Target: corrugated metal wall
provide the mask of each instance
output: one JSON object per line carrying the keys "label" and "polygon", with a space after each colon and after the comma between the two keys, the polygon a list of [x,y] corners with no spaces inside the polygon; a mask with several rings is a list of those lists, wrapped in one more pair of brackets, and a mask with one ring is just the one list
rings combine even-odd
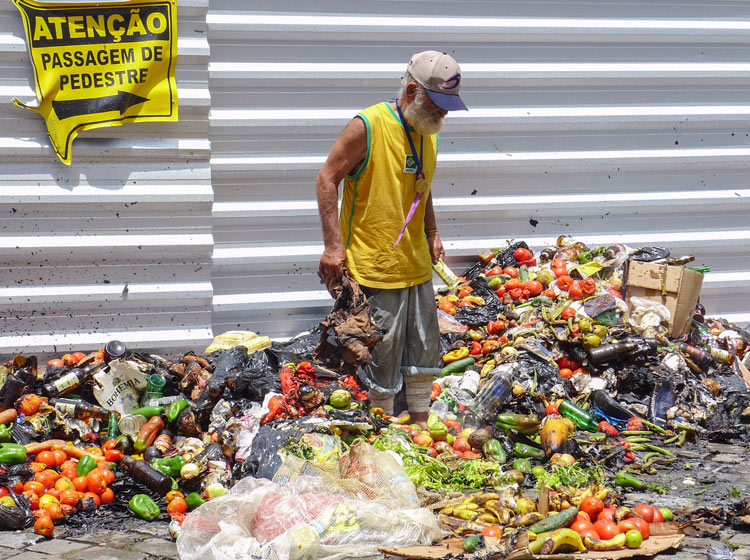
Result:
{"label": "corrugated metal wall", "polygon": [[73,166],[63,166],[50,148],[44,122],[36,114],[10,104],[13,97],[32,103],[36,97],[20,14],[10,2],[0,3],[0,254],[0,355],[20,351],[48,352],[97,347],[114,337],[133,347],[192,348],[211,339],[211,258],[213,247],[211,224],[212,195],[208,130],[210,95],[208,87],[209,47],[206,26],[207,0],[179,0],[179,62],[176,73],[180,106],[178,123],[133,124],[82,133],[73,144]]}
{"label": "corrugated metal wall", "polygon": [[650,2],[424,0],[278,0],[270,6],[243,0],[179,0],[179,123],[137,124],[82,133],[74,144],[74,165],[67,169],[55,160],[40,118],[9,103],[12,97],[33,100],[33,85],[20,16],[8,1],[0,5],[0,305],[0,354],[28,348],[37,352],[96,346],[113,336],[139,348],[200,348],[213,333],[241,327],[272,336],[290,336],[318,323],[332,304],[315,275],[322,246],[314,192],[314,178],[335,138],[354,112],[393,95],[410,54],[425,49],[446,50],[462,64],[468,113],[450,114],[444,129],[434,191],[437,214],[450,265],[459,270],[480,250],[520,238],[539,248],[567,233],[590,243],[661,244],[713,268],[704,283],[703,300],[710,312],[744,324],[750,321],[749,207],[750,187],[750,4],[743,1],[654,0]]}
{"label": "corrugated metal wall", "polygon": [[750,3],[737,1],[654,0],[649,2],[565,1],[317,1],[279,0],[261,12],[242,0],[213,0],[209,12],[212,166],[214,190],[214,329],[247,328],[274,336],[290,335],[312,326],[329,310],[331,302],[315,276],[322,245],[314,191],[315,176],[335,138],[356,111],[393,95],[411,53],[432,48],[452,53],[463,68],[462,96],[472,110],[447,117],[433,190],[438,221],[450,264],[460,271],[479,250],[520,238],[540,249],[564,233],[593,244],[664,245],[678,255],[693,254],[713,271],[705,279],[702,300],[710,313],[743,323],[750,321],[750,116]]}

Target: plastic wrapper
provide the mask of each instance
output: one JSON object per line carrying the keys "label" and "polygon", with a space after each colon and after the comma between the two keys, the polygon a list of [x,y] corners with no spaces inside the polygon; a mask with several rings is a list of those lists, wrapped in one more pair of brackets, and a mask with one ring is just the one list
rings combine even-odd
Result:
{"label": "plastic wrapper", "polygon": [[668,308],[660,303],[649,299],[637,297],[632,297],[628,299],[631,306],[630,319],[630,323],[636,332],[647,338],[654,337],[662,323],[667,324],[671,318],[671,314]]}
{"label": "plastic wrapper", "polygon": [[240,345],[245,347],[251,352],[261,350],[271,345],[271,339],[267,336],[262,336],[250,331],[227,331],[219,335],[215,336],[211,344],[204,351],[206,354],[221,350],[226,350]]}
{"label": "plastic wrapper", "polygon": [[655,246],[650,247],[644,247],[637,250],[631,254],[629,258],[636,261],[647,262],[651,262],[669,257],[671,253],[667,248]]}
{"label": "plastic wrapper", "polygon": [[381,558],[377,548],[383,546],[427,545],[444,536],[436,517],[429,509],[405,506],[416,499],[416,490],[404,471],[391,455],[368,446],[355,444],[340,462],[325,466],[326,472],[311,462],[289,457],[274,482],[250,477],[242,479],[225,495],[205,503],[187,516],[177,539],[178,553],[183,560],[209,560],[223,558],[265,558],[277,560],[367,558]]}
{"label": "plastic wrapper", "polygon": [[449,333],[457,333],[462,334],[470,330],[469,327],[459,322],[451,315],[439,309],[437,311],[438,319],[438,323],[441,335]]}

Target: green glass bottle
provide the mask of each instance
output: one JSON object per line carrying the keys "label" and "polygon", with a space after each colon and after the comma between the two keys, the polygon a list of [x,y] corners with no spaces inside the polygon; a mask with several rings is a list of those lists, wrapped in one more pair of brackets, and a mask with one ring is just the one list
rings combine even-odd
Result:
{"label": "green glass bottle", "polygon": [[598,425],[593,415],[577,406],[569,400],[563,400],[560,404],[558,408],[561,415],[571,420],[577,428],[593,432],[598,432]]}

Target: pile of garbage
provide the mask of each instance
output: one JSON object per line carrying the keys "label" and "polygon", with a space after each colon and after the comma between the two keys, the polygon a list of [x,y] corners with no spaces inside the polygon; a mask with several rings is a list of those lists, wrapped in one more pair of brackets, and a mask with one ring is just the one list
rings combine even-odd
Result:
{"label": "pile of garbage", "polygon": [[[521,548],[530,554],[631,549],[650,555],[644,541],[671,545],[686,525],[670,509],[645,502],[626,506],[628,492],[665,492],[648,478],[676,467],[678,449],[708,442],[748,444],[750,413],[750,334],[739,326],[707,317],[698,300],[702,270],[689,270],[690,258],[673,258],[665,248],[590,247],[564,237],[536,253],[523,242],[484,252],[459,278],[441,263],[440,274],[447,284],[436,293],[443,354],[427,422],[412,422],[406,410],[393,417],[372,407],[355,374],[381,335],[369,319],[367,303],[355,284],[347,287],[322,326],[282,344],[252,333],[225,333],[203,352],[166,357],[131,350],[114,340],[92,353],[73,352],[40,365],[34,356],[17,355],[0,368],[0,529],[32,528],[49,537],[58,523],[80,528],[132,515],[148,520],[169,518],[182,559],[240,555],[287,558],[373,556],[384,546],[397,555],[399,547],[445,542],[451,554],[508,554]],[[728,516],[743,519],[750,515],[750,505],[737,500]]]}

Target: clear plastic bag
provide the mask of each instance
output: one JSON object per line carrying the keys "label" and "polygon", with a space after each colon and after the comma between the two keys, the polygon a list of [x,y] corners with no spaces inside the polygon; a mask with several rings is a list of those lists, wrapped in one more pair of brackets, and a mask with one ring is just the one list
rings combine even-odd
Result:
{"label": "clear plastic bag", "polygon": [[416,489],[400,465],[389,453],[380,451],[363,442],[357,442],[336,464],[318,464],[288,456],[272,481],[247,477],[241,480],[225,495],[207,502],[189,514],[183,523],[177,541],[179,556],[184,560],[204,560],[246,558],[259,558],[277,560],[368,558],[381,558],[378,547],[387,546],[427,545],[442,537],[443,533],[434,514],[428,509],[408,506],[417,504]]}
{"label": "clear plastic bag", "polygon": [[661,324],[667,325],[671,317],[671,313],[667,307],[660,303],[646,298],[636,297],[631,297],[627,300],[631,308],[630,315],[630,323],[637,332],[644,337],[649,338],[654,337],[659,330]]}

